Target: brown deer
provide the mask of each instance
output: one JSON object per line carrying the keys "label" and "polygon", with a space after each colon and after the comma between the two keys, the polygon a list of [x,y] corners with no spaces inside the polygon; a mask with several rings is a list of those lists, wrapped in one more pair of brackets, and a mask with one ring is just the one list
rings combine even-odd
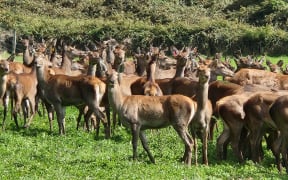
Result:
{"label": "brown deer", "polygon": [[259,92],[268,92],[272,90],[264,86],[251,85],[243,86],[243,89],[236,90],[236,94],[224,97],[217,101],[215,109],[217,113],[217,117],[221,117],[223,121],[224,129],[220,136],[218,137],[217,142],[217,154],[220,159],[226,159],[228,142],[231,142],[232,149],[238,160],[240,163],[244,160],[242,151],[245,140],[241,140],[240,144],[240,138],[245,138],[247,131],[245,133],[245,127],[244,129],[245,121],[244,123],[245,117],[245,113],[243,107],[246,101],[248,101],[250,97]]}
{"label": "brown deer", "polygon": [[197,108],[196,112],[190,124],[190,130],[194,139],[194,144],[195,162],[197,165],[197,143],[196,136],[197,134],[202,141],[202,152],[203,164],[208,165],[208,161],[207,150],[210,122],[211,117],[213,112],[211,103],[208,99],[209,77],[210,79],[210,69],[205,66],[200,66],[197,70],[197,75],[199,78],[197,90],[196,94]]}
{"label": "brown deer", "polygon": [[221,159],[226,159],[227,151],[227,146],[230,140],[232,149],[239,162],[241,162],[244,160],[241,146],[242,144],[239,145],[240,140],[242,131],[244,127],[244,122],[245,114],[243,109],[243,105],[249,98],[253,93],[251,92],[244,92],[244,93],[227,96],[219,100],[216,105],[217,110],[220,117],[222,118],[223,122],[224,128],[221,134],[217,139],[217,143],[216,148],[218,157]]}
{"label": "brown deer", "polygon": [[270,108],[269,113],[272,119],[275,123],[277,127],[277,128],[280,132],[280,136],[276,139],[272,146],[275,152],[276,162],[278,170],[281,172],[282,168],[282,164],[281,162],[280,155],[282,155],[283,163],[283,164],[286,169],[287,174],[288,172],[288,168],[287,149],[288,145],[287,144],[287,136],[288,138],[287,132],[288,124],[287,120],[288,120],[287,116],[288,108],[288,95],[284,95],[277,98],[273,103]]}
{"label": "brown deer", "polygon": [[153,96],[162,96],[163,94],[161,89],[157,83],[155,81],[155,73],[156,69],[157,53],[156,55],[152,55],[151,60],[148,65],[147,68],[146,73],[147,71],[147,81],[144,85],[144,95]]}
{"label": "brown deer", "polygon": [[[184,49],[181,51],[175,51],[174,56],[177,59],[176,72],[173,78],[157,79],[155,79],[155,83],[157,83],[161,89],[164,95],[172,94],[172,84],[175,79],[179,77],[184,77],[184,71],[188,61],[189,49]],[[147,78],[144,77],[137,80],[131,84],[131,93],[134,95],[143,95],[144,93],[144,86],[147,81]],[[147,64],[150,60],[151,62],[151,57],[148,53],[147,58]],[[158,57],[156,53],[154,51],[153,57],[156,58]]]}
{"label": "brown deer", "polygon": [[180,137],[185,145],[185,151],[183,159],[187,165],[191,165],[192,150],[193,140],[188,131],[188,126],[196,111],[196,103],[188,97],[181,95],[157,96],[150,96],[138,95],[124,96],[121,92],[120,85],[122,81],[115,71],[108,76],[108,95],[112,108],[119,113],[122,124],[126,127],[131,129],[132,133],[133,160],[137,160],[137,150],[138,138],[140,138],[143,147],[147,153],[151,162],[155,164],[155,160],[149,149],[144,131],[147,129],[157,129],[167,127],[171,124]]}
{"label": "brown deer", "polygon": [[[13,110],[13,117],[17,127],[18,127],[17,113],[20,113],[20,107],[22,104],[22,109],[24,112],[24,126],[25,128],[29,127],[32,121],[35,114],[35,108],[36,100],[35,100],[37,93],[37,84],[38,84],[36,76],[36,70],[34,66],[32,70],[30,73],[23,73],[19,74],[9,73],[8,77],[9,76],[12,76],[13,80],[15,77],[16,81],[15,84],[9,86],[13,86],[12,90],[13,97],[12,97],[14,100],[15,106]],[[29,117],[28,122],[26,122],[26,117]],[[29,104],[25,106],[25,103]]]}
{"label": "brown deer", "polygon": [[[273,131],[277,130],[277,128],[275,124],[272,120],[269,113],[269,109],[271,104],[280,96],[284,94],[288,94],[288,92],[283,91],[279,91],[277,92],[260,92],[255,94],[251,97],[244,103],[243,107],[245,114],[245,125],[249,131],[249,138],[251,149],[251,157],[254,162],[258,162],[259,164],[263,158],[263,154],[262,145],[261,143],[263,138],[266,133],[276,133]],[[266,145],[270,146],[270,144]]]}
{"label": "brown deer", "polygon": [[275,73],[264,70],[254,69],[250,69],[244,68],[240,70],[231,78],[226,78],[226,80],[244,86],[242,85],[249,84],[256,84],[265,86],[270,88],[282,90],[287,90],[288,88],[288,76],[283,74]]}
{"label": "brown deer", "polygon": [[60,75],[51,75],[47,70],[47,65],[43,62],[45,62],[46,58],[44,54],[38,54],[35,59],[36,67],[37,79],[40,87],[44,92],[44,96],[47,101],[52,104],[56,112],[60,135],[65,134],[65,107],[73,105],[78,106],[83,104],[88,106],[89,109],[85,116],[85,121],[88,128],[88,120],[93,112],[103,123],[105,128],[105,132],[106,137],[109,137],[109,128],[107,125],[104,114],[99,110],[99,106],[105,91],[106,86],[104,82],[93,76],[82,75],[73,77],[74,76]]}
{"label": "brown deer", "polygon": [[31,67],[33,64],[32,65],[34,57],[33,53],[35,53],[35,49],[31,48],[31,47],[29,43],[30,40],[28,39],[22,39],[22,43],[24,46],[25,47],[23,55],[23,64],[28,67]]}
{"label": "brown deer", "polygon": [[283,71],[283,68],[282,67],[284,63],[284,62],[283,60],[279,60],[276,64],[274,64],[269,60],[267,58],[266,63],[266,64],[269,68],[271,72],[280,73],[284,72]]}

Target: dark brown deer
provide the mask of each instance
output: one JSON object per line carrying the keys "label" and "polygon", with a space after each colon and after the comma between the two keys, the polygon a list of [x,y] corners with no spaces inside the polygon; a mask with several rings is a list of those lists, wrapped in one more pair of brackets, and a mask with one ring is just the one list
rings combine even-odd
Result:
{"label": "dark brown deer", "polygon": [[[266,133],[274,133],[277,129],[276,125],[275,124],[272,120],[269,113],[269,109],[271,104],[280,96],[284,94],[288,94],[288,92],[283,91],[279,91],[277,92],[261,92],[257,93],[248,99],[248,101],[244,103],[243,107],[245,114],[245,124],[247,128],[249,131],[249,137],[251,149],[251,157],[254,162],[260,163],[263,158],[262,141],[263,138]],[[270,144],[267,145],[270,146]]]}
{"label": "dark brown deer", "polygon": [[288,120],[288,113],[287,115],[288,109],[288,95],[284,95],[277,98],[271,106],[269,112],[272,119],[275,123],[279,131],[280,131],[280,135],[276,140],[273,145],[273,148],[275,152],[276,162],[278,170],[281,172],[282,168],[282,164],[281,162],[280,155],[282,155],[283,163],[283,164],[286,169],[287,174],[288,172],[288,167],[287,150],[288,146],[287,141],[288,134],[287,136]]}
{"label": "dark brown deer", "polygon": [[109,74],[108,83],[108,90],[109,100],[111,103],[113,109],[118,112],[121,118],[122,124],[131,130],[132,134],[133,160],[137,159],[137,150],[138,138],[140,137],[141,142],[143,147],[147,153],[151,162],[155,164],[155,160],[149,149],[144,131],[147,129],[157,129],[167,127],[171,124],[180,137],[185,145],[185,152],[183,158],[184,162],[188,165],[191,166],[192,149],[193,141],[188,131],[188,126],[195,113],[196,109],[196,103],[188,97],[181,95],[157,96],[148,96],[140,95],[124,96],[121,92],[120,85],[122,81],[121,80],[116,72]]}

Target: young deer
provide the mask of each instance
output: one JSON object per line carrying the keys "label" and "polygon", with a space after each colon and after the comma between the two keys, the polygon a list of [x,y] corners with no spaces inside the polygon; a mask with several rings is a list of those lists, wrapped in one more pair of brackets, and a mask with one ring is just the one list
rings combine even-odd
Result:
{"label": "young deer", "polygon": [[147,129],[160,129],[172,125],[173,127],[180,137],[185,145],[185,152],[183,158],[184,162],[188,165],[191,165],[192,150],[193,140],[188,131],[188,126],[196,111],[196,102],[185,96],[181,95],[155,96],[134,95],[128,96],[123,95],[120,88],[121,79],[115,71],[108,76],[108,96],[112,107],[120,116],[122,124],[128,128],[131,128],[132,134],[133,160],[136,160],[137,156],[137,150],[138,138],[140,138],[143,147],[147,153],[151,162],[155,164],[155,160],[149,149],[144,131]]}
{"label": "young deer", "polygon": [[197,144],[196,135],[198,135],[201,139],[203,144],[202,146],[203,164],[208,165],[207,148],[207,143],[209,134],[210,120],[212,116],[213,111],[211,102],[208,99],[208,93],[210,74],[210,69],[205,66],[201,66],[197,68],[197,75],[199,78],[197,90],[196,94],[197,104],[197,110],[190,124],[190,129],[192,133],[192,135],[194,139],[194,145],[195,161],[197,165]]}

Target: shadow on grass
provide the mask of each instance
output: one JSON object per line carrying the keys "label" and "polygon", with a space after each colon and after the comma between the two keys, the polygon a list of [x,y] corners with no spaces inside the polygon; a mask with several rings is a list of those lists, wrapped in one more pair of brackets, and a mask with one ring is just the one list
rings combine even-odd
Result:
{"label": "shadow on grass", "polygon": [[44,133],[51,136],[59,136],[59,134],[55,132],[51,132],[51,131],[44,128],[31,127],[27,128],[22,127],[16,128],[16,126],[12,126],[10,129],[10,130],[15,132],[16,133],[21,134],[23,136],[32,137],[36,137],[40,134],[43,134]]}

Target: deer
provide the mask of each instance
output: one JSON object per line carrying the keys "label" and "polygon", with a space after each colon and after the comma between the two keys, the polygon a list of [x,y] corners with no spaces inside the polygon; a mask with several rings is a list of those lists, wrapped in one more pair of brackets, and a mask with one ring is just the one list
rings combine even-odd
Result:
{"label": "deer", "polygon": [[265,56],[261,56],[260,60],[255,59],[257,58],[253,59],[253,56],[249,55],[247,57],[243,57],[240,49],[239,51],[235,52],[234,55],[234,60],[237,67],[235,71],[236,72],[237,72],[243,68],[256,69],[258,69],[265,70],[266,68],[263,64]]}
{"label": "deer", "polygon": [[23,59],[23,64],[28,67],[30,67],[34,64],[32,64],[33,62],[34,56],[33,54],[35,50],[33,48],[31,49],[29,42],[31,40],[27,39],[22,39],[22,45],[23,43],[25,50],[24,48]]}
{"label": "deer", "polygon": [[239,144],[241,136],[244,126],[244,122],[245,114],[243,109],[243,105],[253,93],[254,92],[244,92],[244,93],[227,96],[217,101],[216,108],[219,116],[222,118],[224,127],[222,132],[218,138],[217,139],[216,147],[217,155],[219,159],[226,159],[227,153],[227,146],[230,140],[232,149],[239,162],[243,162],[244,161],[242,149],[241,146],[244,144]]}
{"label": "deer", "polygon": [[245,85],[242,90],[240,87],[238,90],[236,88],[235,94],[230,95],[219,99],[216,103],[215,111],[216,113],[216,117],[221,117],[224,127],[223,131],[217,139],[217,146],[216,144],[217,154],[219,159],[226,159],[227,151],[227,146],[230,141],[231,143],[232,149],[237,158],[239,162],[243,162],[244,160],[243,152],[242,151],[245,144],[246,140],[241,140],[240,144],[240,138],[247,138],[247,133],[248,133],[244,127],[245,125],[245,116],[244,105],[249,99],[251,97],[256,93],[261,92],[269,92],[274,91],[264,86],[250,85]]}
{"label": "deer", "polygon": [[212,105],[208,98],[209,81],[210,75],[210,69],[205,66],[200,66],[197,70],[197,77],[199,77],[198,85],[196,94],[195,98],[197,103],[197,109],[193,118],[189,126],[192,133],[192,136],[194,140],[194,144],[195,162],[197,165],[197,143],[196,136],[198,135],[199,137],[202,141],[202,152],[203,164],[208,165],[207,149],[209,132],[210,122],[210,120],[212,116],[213,111],[212,109]]}
{"label": "deer", "polygon": [[144,95],[153,96],[162,96],[163,94],[162,90],[161,89],[157,83],[155,81],[155,74],[156,68],[157,54],[153,54],[155,55],[152,55],[151,60],[148,64],[146,72],[147,72],[147,81],[144,85]]}
{"label": "deer", "polygon": [[[177,59],[176,72],[173,78],[157,79],[155,79],[155,83],[157,83],[161,89],[164,95],[165,94],[166,95],[171,94],[172,88],[173,86],[172,85],[173,81],[179,77],[184,77],[184,71],[188,61],[189,50],[188,49],[184,49],[181,51],[175,51],[174,57]],[[131,93],[134,95],[140,95],[144,94],[144,86],[147,81],[147,78],[143,77],[133,82],[130,87],[131,89]],[[151,55],[148,54],[147,57],[147,62],[151,61]],[[157,52],[154,51],[153,58],[157,58]]]}
{"label": "deer", "polygon": [[287,121],[288,101],[288,95],[284,95],[277,98],[270,107],[269,112],[270,115],[273,121],[276,125],[277,129],[280,133],[279,137],[276,139],[272,145],[272,147],[275,153],[274,153],[276,161],[277,168],[281,173],[282,169],[282,165],[280,157],[281,154],[283,161],[283,165],[286,169],[286,173],[288,173],[288,169],[287,148],[287,131],[288,125]]}
{"label": "deer", "polygon": [[[16,78],[16,83],[13,85],[14,87],[12,91],[14,100],[15,106],[13,110],[13,117],[17,127],[18,129],[18,124],[17,115],[20,111],[20,106],[22,103],[22,109],[25,113],[24,114],[24,127],[27,128],[29,127],[32,121],[35,114],[35,108],[36,100],[35,100],[37,93],[37,84],[38,84],[36,76],[36,71],[35,67],[33,67],[31,72],[29,73],[13,74],[9,74],[9,76],[16,76],[13,78]],[[28,120],[28,122],[26,122],[26,117],[27,117],[30,116]],[[25,104],[27,101],[28,105],[26,107]]]}
{"label": "deer", "polygon": [[108,79],[108,97],[112,107],[119,114],[122,124],[127,128],[131,129],[132,137],[133,156],[133,160],[137,160],[137,152],[138,138],[140,138],[143,147],[148,155],[151,162],[155,164],[155,159],[150,151],[144,131],[147,129],[157,129],[164,128],[171,125],[179,135],[185,146],[185,150],[183,158],[184,162],[189,166],[191,165],[192,151],[193,140],[188,131],[188,127],[190,122],[194,116],[197,104],[191,98],[181,95],[154,96],[136,95],[124,96],[121,91],[120,84],[122,83],[121,78],[118,73],[114,71],[115,72],[109,72]]}
{"label": "deer", "polygon": [[[260,92],[255,94],[246,101],[243,106],[244,111],[245,115],[245,125],[249,132],[249,137],[251,152],[251,157],[254,162],[259,163],[260,163],[263,158],[263,155],[261,143],[263,138],[266,133],[273,134],[277,131],[277,128],[275,124],[271,118],[269,113],[269,109],[271,105],[278,97],[288,93],[284,91],[278,91],[276,92]],[[271,146],[272,145],[267,142],[267,146]]]}
{"label": "deer", "polygon": [[105,115],[100,111],[99,106],[105,92],[106,84],[97,78],[98,77],[84,75],[76,76],[75,77],[71,76],[58,74],[54,75],[50,74],[47,69],[47,65],[44,63],[47,58],[42,52],[35,57],[37,79],[40,87],[43,90],[45,99],[51,104],[52,104],[56,112],[60,136],[65,134],[65,107],[73,105],[76,106],[83,105],[87,105],[89,109],[85,116],[85,123],[89,128],[88,121],[92,113],[95,113],[96,117],[100,119],[104,125],[105,131],[105,136],[107,139],[110,135],[109,132],[109,128],[107,123],[105,119]]}
{"label": "deer", "polygon": [[274,64],[269,60],[267,58],[266,63],[266,64],[269,68],[271,72],[280,73],[284,72],[283,71],[283,68],[282,67],[284,63],[284,62],[283,60],[279,60],[276,64]]}
{"label": "deer", "polygon": [[226,80],[244,86],[242,85],[249,84],[256,84],[265,86],[271,88],[281,90],[287,90],[288,88],[288,76],[283,74],[275,73],[264,70],[254,69],[250,69],[244,68],[240,70],[232,77],[227,77]]}

